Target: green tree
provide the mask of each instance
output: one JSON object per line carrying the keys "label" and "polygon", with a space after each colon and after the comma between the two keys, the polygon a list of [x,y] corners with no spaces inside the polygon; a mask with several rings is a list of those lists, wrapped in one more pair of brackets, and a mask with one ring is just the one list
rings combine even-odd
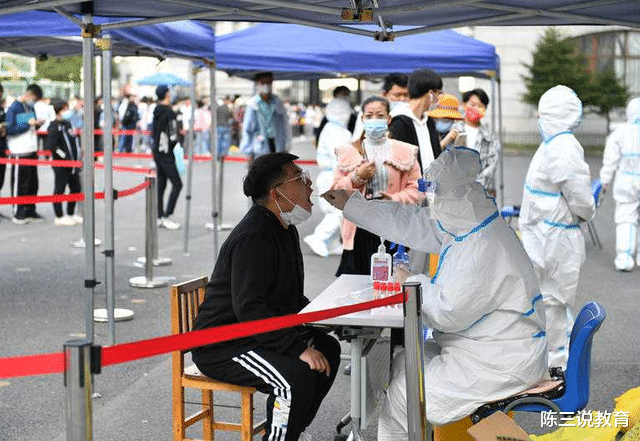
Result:
{"label": "green tree", "polygon": [[[80,56],[62,57],[43,57],[36,62],[36,79],[41,79],[45,78],[54,81],[61,81],[65,82],[72,81],[76,83],[81,83],[81,74],[83,63],[81,54]],[[112,63],[112,79],[117,79],[119,76],[119,72],[115,63]],[[94,67],[95,70],[95,62]]]}
{"label": "green tree", "polygon": [[67,82],[72,81],[78,83],[81,81],[82,60],[82,56],[74,56],[70,57],[43,57],[37,60],[36,67],[36,79],[49,79],[53,81],[60,81]]}
{"label": "green tree", "polygon": [[537,106],[540,97],[549,89],[557,85],[564,85],[573,89],[583,102],[591,102],[593,93],[590,73],[587,67],[586,59],[578,52],[577,47],[572,41],[563,38],[559,31],[554,28],[548,28],[537,43],[533,56],[532,64],[524,64],[529,70],[529,76],[523,76],[527,90],[523,98],[525,102]]}
{"label": "green tree", "polygon": [[625,106],[630,96],[627,86],[619,81],[613,69],[609,68],[601,72],[596,72],[593,77],[592,98],[588,104],[594,106],[598,114],[605,117],[607,122],[607,134],[610,134],[610,113],[614,108],[623,107]]}

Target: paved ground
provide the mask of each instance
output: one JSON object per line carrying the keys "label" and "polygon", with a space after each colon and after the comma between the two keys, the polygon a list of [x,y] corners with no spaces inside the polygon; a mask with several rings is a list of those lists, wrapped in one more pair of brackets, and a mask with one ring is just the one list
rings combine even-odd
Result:
{"label": "paved ground", "polygon": [[[82,235],[81,227],[54,227],[52,206],[46,203],[38,209],[48,219],[45,224],[20,226],[4,221],[0,225],[1,258],[0,265],[0,357],[58,351],[66,340],[77,338],[85,329],[84,251],[69,246]],[[640,296],[640,269],[625,275],[613,270],[613,203],[606,198],[594,222],[605,249],[599,250],[588,241],[586,263],[581,274],[579,304],[595,299],[606,307],[608,318],[594,340],[591,379],[591,398],[588,408],[594,410],[612,410],[614,396],[640,384],[640,346],[637,339]],[[94,440],[168,440],[171,436],[171,383],[169,354],[106,368],[95,379],[95,389],[101,396],[93,401]],[[132,265],[135,259],[144,254],[144,194],[140,194],[116,201],[116,306],[135,311],[134,321],[117,323],[117,342],[126,342],[168,334],[170,327],[168,289],[131,289],[128,278],[144,275],[144,269]],[[64,388],[59,374],[39,377],[0,380],[0,441],[65,440]],[[172,257],[173,265],[156,269],[157,276],[175,276],[179,282],[201,275],[210,275],[213,265],[213,235],[202,227],[210,218],[210,185],[208,164],[195,165],[189,255],[183,253],[183,231],[159,230],[159,255]],[[332,440],[337,421],[349,408],[349,378],[341,373],[310,430],[316,440]],[[333,280],[339,257],[321,258],[316,256],[303,244],[306,275],[305,286],[308,297],[313,298]],[[245,170],[243,164],[227,164],[225,168],[224,222],[236,223],[247,209],[248,203],[241,193],[241,179]],[[530,157],[507,155],[505,159],[506,203],[519,203],[522,185]],[[143,181],[141,175],[116,174],[116,187],[125,190]],[[104,239],[104,204],[96,202],[96,236]],[[43,168],[40,172],[41,194],[50,194],[53,180],[52,172]],[[293,150],[303,158],[314,158],[313,148],[306,142],[296,142]],[[109,334],[105,324],[95,324],[96,343],[107,344]],[[300,226],[301,236],[309,234],[321,216],[316,212],[311,220]],[[99,246],[96,261],[98,280],[104,281],[104,259]],[[104,284],[95,291],[96,308],[105,306]],[[528,430],[533,431],[540,426],[536,418],[523,418],[522,422]],[[184,221],[184,198],[180,198],[175,218]],[[588,158],[594,175],[599,171],[600,158]],[[376,428],[372,423],[364,435],[367,440],[375,439]],[[146,161],[119,161],[124,164],[148,165]],[[260,400],[256,407],[258,416],[264,412]],[[102,174],[98,172],[96,186],[101,188]],[[0,212],[9,215],[9,207],[0,207]],[[219,440],[238,439],[223,434]],[[220,234],[221,242],[227,233]]]}

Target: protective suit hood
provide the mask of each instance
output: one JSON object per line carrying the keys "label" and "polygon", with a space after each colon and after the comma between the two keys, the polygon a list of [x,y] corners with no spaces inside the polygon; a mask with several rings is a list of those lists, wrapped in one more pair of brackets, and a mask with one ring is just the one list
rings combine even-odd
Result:
{"label": "protective suit hood", "polygon": [[481,168],[480,158],[477,151],[464,147],[454,147],[456,148],[444,150],[438,158],[431,163],[424,175],[425,179],[436,183],[435,199],[433,204],[429,206],[430,217],[440,222],[442,228],[455,235],[465,234],[483,222],[497,210],[493,199],[489,198],[483,186],[475,180]]}
{"label": "protective suit hood", "polygon": [[351,107],[348,101],[344,99],[338,98],[334,98],[326,107],[325,111],[325,115],[328,121],[339,125],[342,127],[346,128],[352,113]]}
{"label": "protective suit hood", "polygon": [[628,123],[634,123],[640,120],[640,98],[633,98],[628,104],[626,108],[626,113]]}
{"label": "protective suit hood", "polygon": [[550,89],[543,94],[539,101],[538,107],[539,123],[540,130],[544,140],[547,141],[562,132],[571,132],[580,125],[582,114],[582,103],[573,90],[563,85],[559,85]]}

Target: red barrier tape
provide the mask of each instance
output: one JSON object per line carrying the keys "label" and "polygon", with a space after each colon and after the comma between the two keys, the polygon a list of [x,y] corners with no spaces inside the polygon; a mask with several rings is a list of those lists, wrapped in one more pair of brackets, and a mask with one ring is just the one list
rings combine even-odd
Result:
{"label": "red barrier tape", "polygon": [[[319,311],[300,314],[294,314],[278,317],[234,324],[187,333],[149,339],[102,348],[102,367],[122,363],[175,351],[188,349],[199,346],[226,341],[248,336],[322,320],[351,313],[404,302],[404,293],[399,293],[389,297],[366,302]],[[60,373],[64,371],[63,352],[45,354],[0,358],[0,378],[7,378]]]}
{"label": "red barrier tape", "polygon": [[[74,193],[70,194],[41,196],[29,196],[7,197],[0,197],[0,205],[17,205],[41,203],[54,202],[52,203],[71,202],[77,202],[85,200],[84,193]],[[118,197],[124,197],[129,196],[149,187],[149,183],[143,182],[137,186],[129,189],[123,190],[118,192]],[[95,192],[93,198],[97,200],[104,199],[105,193],[103,192]]]}
{"label": "red barrier tape", "polygon": [[81,168],[83,164],[82,161],[66,160],[43,160],[31,159],[9,158],[0,158],[0,164],[17,164],[25,166],[43,166],[68,167],[72,167]]}

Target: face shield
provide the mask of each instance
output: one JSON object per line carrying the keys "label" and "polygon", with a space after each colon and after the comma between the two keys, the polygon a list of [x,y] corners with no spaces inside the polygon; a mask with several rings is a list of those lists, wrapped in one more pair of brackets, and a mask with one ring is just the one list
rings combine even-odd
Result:
{"label": "face shield", "polygon": [[487,195],[481,184],[476,181],[478,175],[481,169],[479,154],[474,150],[464,147],[457,147],[443,151],[437,159],[433,161],[426,171],[424,177],[425,198],[430,217],[441,222],[447,230],[455,234],[464,233],[475,227],[496,211],[495,203]]}

